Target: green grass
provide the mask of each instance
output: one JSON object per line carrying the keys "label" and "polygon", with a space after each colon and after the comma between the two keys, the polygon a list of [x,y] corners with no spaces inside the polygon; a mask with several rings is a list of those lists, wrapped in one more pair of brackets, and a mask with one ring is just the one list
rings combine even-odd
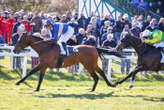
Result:
{"label": "green grass", "polygon": [[[33,75],[33,76],[26,80],[26,83],[24,83],[19,86],[14,85],[15,82],[19,80],[21,75],[20,71],[16,71],[0,70],[0,110],[164,110],[164,75],[148,75],[142,76],[138,74],[137,79],[134,85],[134,89],[128,89],[129,81],[122,84],[115,88],[107,87],[105,83],[102,79],[99,82],[95,92],[88,92],[92,89],[93,82],[88,74],[75,74],[73,75],[69,73],[51,73],[47,72],[43,81],[40,92],[33,92],[36,88],[38,81],[38,74]],[[112,84],[116,80],[125,77],[125,75],[115,74],[112,77]]]}

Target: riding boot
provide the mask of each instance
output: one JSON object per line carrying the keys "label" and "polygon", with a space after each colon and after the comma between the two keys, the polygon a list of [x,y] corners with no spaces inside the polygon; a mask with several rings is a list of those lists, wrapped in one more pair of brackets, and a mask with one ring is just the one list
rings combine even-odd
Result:
{"label": "riding boot", "polygon": [[63,62],[64,56],[59,56],[57,63],[57,64],[56,68],[60,68],[62,66]]}
{"label": "riding boot", "polygon": [[62,42],[62,45],[65,52],[65,55],[61,55],[63,56],[67,56],[67,52],[66,43],[64,42]]}

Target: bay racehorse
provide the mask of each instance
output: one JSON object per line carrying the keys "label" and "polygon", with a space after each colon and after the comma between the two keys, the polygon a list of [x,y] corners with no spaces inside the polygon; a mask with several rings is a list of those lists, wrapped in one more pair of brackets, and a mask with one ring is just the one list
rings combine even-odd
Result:
{"label": "bay racehorse", "polygon": [[122,83],[129,78],[132,77],[132,78],[129,88],[132,88],[133,86],[133,82],[134,84],[136,74],[141,71],[155,71],[164,70],[164,64],[161,64],[160,61],[162,57],[162,54],[160,53],[160,49],[156,48],[151,45],[150,45],[143,43],[141,39],[137,37],[136,37],[132,34],[129,32],[129,34],[127,34],[124,38],[120,40],[120,42],[116,47],[116,51],[120,51],[120,53],[123,48],[131,47],[130,46],[135,49],[136,52],[138,56],[137,63],[137,65],[133,71],[128,74],[125,78],[119,81],[118,81],[114,84],[115,86]]}
{"label": "bay racehorse", "polygon": [[[23,33],[23,34],[18,40],[14,48],[14,52],[17,53],[18,53],[25,48],[29,46],[37,52],[39,56],[39,64],[29,72],[26,76],[16,83],[16,85],[18,85],[23,82],[27,78],[36,72],[40,70],[40,75],[38,85],[36,91],[38,91],[40,90],[40,86],[42,82],[43,78],[47,68],[56,68],[59,55],[60,51],[60,48],[58,44],[50,40],[48,40],[46,41],[38,37],[33,36],[26,33]],[[100,68],[98,65],[98,56],[102,55],[103,53],[115,55],[121,57],[118,53],[103,49],[99,48],[96,48],[92,46],[86,45],[78,45],[77,48],[80,51],[71,54],[67,57],[64,58],[62,68],[63,68],[76,64],[80,62],[84,67],[90,74],[94,81],[94,84],[92,88],[92,91],[94,91],[98,82],[98,78],[99,79],[96,73],[96,72],[100,74],[103,78],[107,84],[109,86],[113,87],[113,86],[107,79],[104,73]]]}

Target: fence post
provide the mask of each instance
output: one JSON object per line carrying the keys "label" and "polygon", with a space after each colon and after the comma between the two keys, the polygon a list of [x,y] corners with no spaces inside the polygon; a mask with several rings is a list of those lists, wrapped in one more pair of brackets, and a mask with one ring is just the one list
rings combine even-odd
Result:
{"label": "fence post", "polygon": [[107,73],[108,71],[108,75],[107,78],[109,82],[111,78],[112,63],[112,59],[113,58],[109,57],[108,64],[108,69]]}
{"label": "fence post", "polygon": [[14,70],[14,57],[13,48],[9,48],[12,50],[10,50],[11,52],[10,61],[11,59],[10,65],[10,69],[13,70]]}
{"label": "fence post", "polygon": [[22,78],[26,76],[27,66],[27,56],[24,56],[23,59],[23,65],[22,74]]}

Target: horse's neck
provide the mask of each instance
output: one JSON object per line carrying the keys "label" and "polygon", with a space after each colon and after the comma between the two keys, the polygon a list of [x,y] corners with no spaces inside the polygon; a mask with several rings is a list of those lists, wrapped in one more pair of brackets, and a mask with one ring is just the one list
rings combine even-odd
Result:
{"label": "horse's neck", "polygon": [[[138,55],[140,55],[144,52],[146,48],[145,44],[139,44],[142,46],[136,45],[139,43],[136,43],[132,42],[131,45],[135,50]],[[136,40],[132,40],[135,41],[137,42],[137,40],[139,40],[139,39]]]}
{"label": "horse's neck", "polygon": [[28,41],[32,49],[34,50],[39,54],[40,54],[41,48],[41,41],[40,43],[41,40],[34,37],[30,37],[29,36]]}

